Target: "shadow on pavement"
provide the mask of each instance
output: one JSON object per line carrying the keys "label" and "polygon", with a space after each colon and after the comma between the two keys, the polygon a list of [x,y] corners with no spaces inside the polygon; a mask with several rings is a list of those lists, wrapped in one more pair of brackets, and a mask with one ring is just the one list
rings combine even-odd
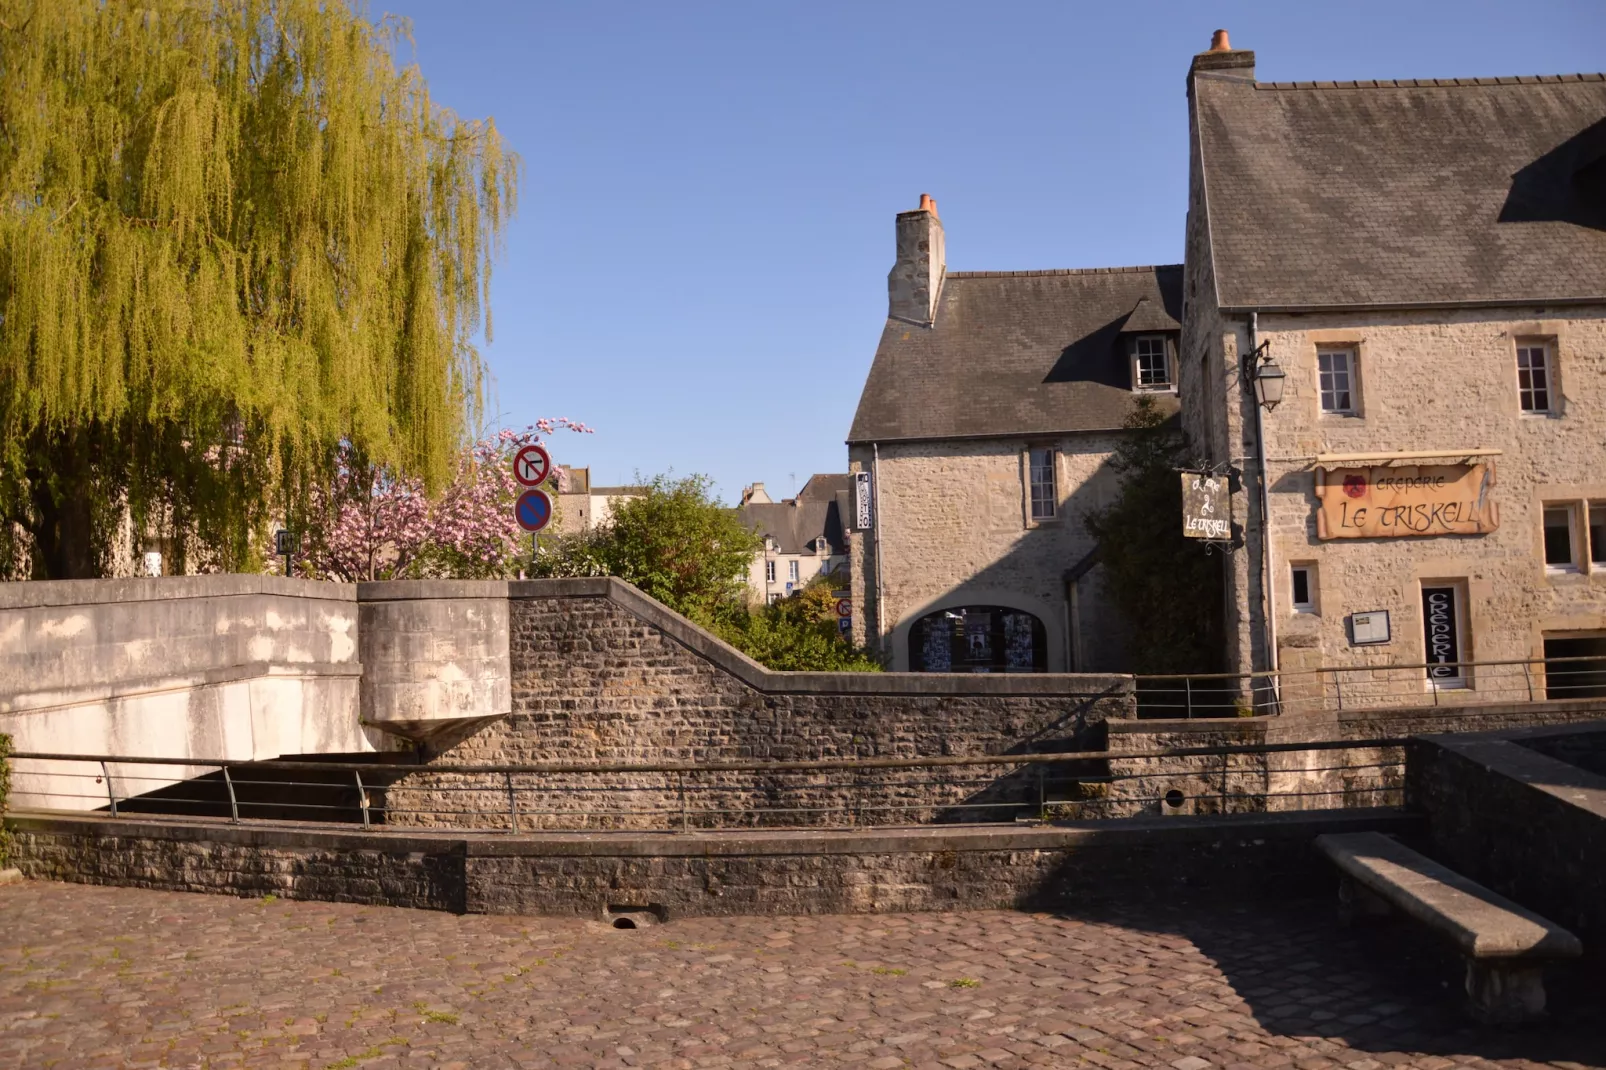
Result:
{"label": "shadow on pavement", "polygon": [[1345,928],[1339,924],[1333,899],[1305,897],[1279,902],[1228,902],[1204,898],[1162,903],[1097,904],[1055,911],[1059,916],[1184,937],[1212,961],[1245,1004],[1245,1009],[1267,1033],[1282,1037],[1328,1037],[1358,1052],[1409,1052],[1453,1058],[1510,1059],[1606,1067],[1606,982],[1598,964],[1581,963],[1547,971],[1548,1019],[1513,1031],[1479,1025],[1464,1012],[1463,961],[1419,928],[1402,919]]}

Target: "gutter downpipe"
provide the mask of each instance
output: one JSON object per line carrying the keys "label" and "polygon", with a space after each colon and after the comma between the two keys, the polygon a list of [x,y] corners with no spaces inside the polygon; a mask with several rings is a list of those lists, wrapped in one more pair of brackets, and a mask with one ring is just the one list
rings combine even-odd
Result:
{"label": "gutter downpipe", "polygon": [[882,595],[882,546],[881,533],[882,517],[879,505],[879,443],[872,442],[872,484],[871,499],[872,525],[875,560],[874,576],[876,644],[884,659],[888,654],[886,647]]}
{"label": "gutter downpipe", "polygon": [[[1280,686],[1276,623],[1275,593],[1269,498],[1269,474],[1267,468],[1263,409],[1250,382],[1250,395],[1256,422],[1256,461],[1258,468],[1263,569],[1263,640],[1266,646],[1266,664],[1271,676],[1273,702],[1280,713]],[[1251,361],[1255,361],[1258,348],[1258,312],[1250,311],[1248,319],[1248,340]]]}

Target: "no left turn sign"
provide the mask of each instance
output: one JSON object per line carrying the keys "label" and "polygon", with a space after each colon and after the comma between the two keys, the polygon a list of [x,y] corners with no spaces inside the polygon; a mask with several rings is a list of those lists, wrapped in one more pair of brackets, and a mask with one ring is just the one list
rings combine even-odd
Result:
{"label": "no left turn sign", "polygon": [[519,449],[514,458],[513,467],[515,478],[520,484],[529,487],[536,487],[546,482],[552,471],[551,455],[539,444],[530,444]]}

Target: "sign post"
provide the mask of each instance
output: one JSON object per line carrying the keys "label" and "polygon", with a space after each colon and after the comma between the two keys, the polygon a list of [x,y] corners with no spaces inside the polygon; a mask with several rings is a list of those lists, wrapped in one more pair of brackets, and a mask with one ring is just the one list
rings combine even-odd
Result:
{"label": "sign post", "polygon": [[275,533],[275,554],[285,557],[284,573],[286,577],[291,577],[291,558],[297,548],[297,540],[290,530],[278,529]]}

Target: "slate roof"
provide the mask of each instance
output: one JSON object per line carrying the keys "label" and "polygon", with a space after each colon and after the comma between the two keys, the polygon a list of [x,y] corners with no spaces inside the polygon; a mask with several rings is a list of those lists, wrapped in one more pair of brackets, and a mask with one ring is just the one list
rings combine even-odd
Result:
{"label": "slate roof", "polygon": [[1257,83],[1252,80],[1252,53],[1245,53],[1248,70],[1199,71],[1194,78],[1195,107],[1218,302],[1224,309],[1539,303],[1606,300],[1606,75],[1326,83]]}
{"label": "slate roof", "polygon": [[[928,328],[888,320],[847,439],[851,443],[1047,434],[1120,428],[1134,403],[1130,372],[1120,334],[1124,324],[1146,298],[1145,317],[1164,316],[1174,330],[1181,313],[1182,266],[1002,272],[950,272],[944,281],[934,325]],[[1175,398],[1160,394],[1161,404],[1175,411]]]}
{"label": "slate roof", "polygon": [[852,490],[852,473],[814,473],[799,491],[797,497],[799,501],[832,501],[837,493]]}
{"label": "slate roof", "polygon": [[750,529],[774,538],[782,554],[801,554],[810,552],[809,543],[824,535],[835,554],[847,553],[846,543],[837,502],[833,500],[766,503],[751,503],[738,507],[738,515]]}

